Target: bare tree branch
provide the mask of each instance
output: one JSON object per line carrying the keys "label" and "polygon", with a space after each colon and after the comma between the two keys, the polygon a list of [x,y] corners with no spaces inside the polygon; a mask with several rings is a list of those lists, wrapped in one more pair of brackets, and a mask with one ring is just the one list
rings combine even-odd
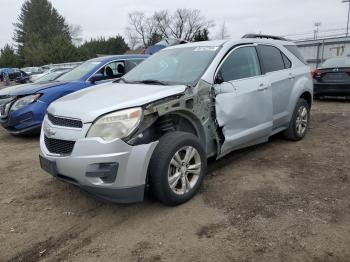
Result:
{"label": "bare tree branch", "polygon": [[145,47],[152,43],[152,39],[156,39],[157,37],[168,38],[175,38],[189,41],[193,41],[196,35],[205,29],[208,29],[214,26],[213,22],[202,15],[200,11],[196,9],[186,9],[178,9],[171,15],[168,10],[163,10],[156,12],[150,17],[146,17],[144,13],[140,12],[134,12],[129,14],[129,26],[126,28],[127,34],[131,48],[136,45],[137,40]]}
{"label": "bare tree branch", "polygon": [[228,33],[226,25],[226,22],[224,21],[221,26],[219,30],[218,34],[216,38],[218,39],[222,39],[223,40],[228,38],[231,36]]}
{"label": "bare tree branch", "polygon": [[81,25],[77,25],[71,24],[70,26],[69,24],[69,29],[70,35],[74,44],[77,46],[79,46],[81,45],[83,41],[82,34],[83,29],[82,29]]}

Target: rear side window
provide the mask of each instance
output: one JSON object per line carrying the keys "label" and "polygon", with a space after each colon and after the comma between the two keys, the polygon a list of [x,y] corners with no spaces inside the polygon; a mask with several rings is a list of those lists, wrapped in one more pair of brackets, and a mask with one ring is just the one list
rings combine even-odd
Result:
{"label": "rear side window", "polygon": [[284,47],[287,49],[295,56],[303,63],[306,65],[307,65],[307,63],[301,53],[297,46],[293,45],[285,45]]}
{"label": "rear side window", "polygon": [[281,52],[283,60],[285,67],[285,69],[288,69],[292,67],[292,63],[291,62],[287,56]]}
{"label": "rear side window", "polygon": [[241,47],[241,48],[234,50],[227,58],[222,65],[219,72],[220,72],[225,82],[241,79],[257,76],[261,74],[258,57],[256,51],[255,47]]}
{"label": "rear side window", "polygon": [[285,65],[283,59],[281,51],[277,48],[272,46],[262,45],[258,45],[258,50],[261,60],[263,67],[265,73],[277,71],[285,69]]}

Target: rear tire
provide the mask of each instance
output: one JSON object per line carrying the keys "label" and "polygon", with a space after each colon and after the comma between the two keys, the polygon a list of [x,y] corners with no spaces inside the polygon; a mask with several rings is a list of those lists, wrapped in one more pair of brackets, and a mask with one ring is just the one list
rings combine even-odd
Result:
{"label": "rear tire", "polygon": [[198,191],[202,183],[207,170],[207,161],[206,154],[197,137],[192,134],[183,132],[170,132],[161,137],[150,161],[149,172],[149,179],[151,191],[160,202],[166,205],[173,206],[185,203],[193,197]]}
{"label": "rear tire", "polygon": [[305,99],[299,98],[299,99],[293,113],[293,115],[289,125],[289,127],[285,132],[284,130],[283,136],[287,139],[293,141],[298,141],[304,138],[307,132],[307,130],[309,126],[310,118],[310,107],[306,100]]}

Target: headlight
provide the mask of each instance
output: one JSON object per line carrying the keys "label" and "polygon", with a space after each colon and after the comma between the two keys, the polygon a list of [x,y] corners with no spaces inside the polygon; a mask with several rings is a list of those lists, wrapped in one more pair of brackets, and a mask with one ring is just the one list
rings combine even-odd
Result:
{"label": "headlight", "polygon": [[34,94],[36,95],[31,95],[20,98],[15,101],[12,106],[10,110],[11,112],[22,108],[32,103],[37,101],[40,97],[40,94]]}
{"label": "headlight", "polygon": [[111,141],[118,138],[124,138],[131,134],[135,130],[139,124],[141,120],[142,114],[142,108],[133,108],[129,109],[110,113],[101,117],[94,122],[91,127],[86,137],[99,137],[107,141]]}

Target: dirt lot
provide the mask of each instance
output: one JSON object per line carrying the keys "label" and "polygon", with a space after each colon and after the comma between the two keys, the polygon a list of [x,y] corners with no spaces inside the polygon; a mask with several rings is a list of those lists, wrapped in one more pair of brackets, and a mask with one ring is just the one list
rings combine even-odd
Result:
{"label": "dirt lot", "polygon": [[164,207],[149,197],[144,203],[126,206],[98,202],[78,189],[53,179],[40,170],[38,163],[38,138],[23,139],[13,137],[0,130],[0,261],[176,261],[350,261],[350,102],[338,101],[322,101],[315,104],[312,114],[313,121],[306,139],[298,143],[288,142],[278,137],[273,137],[269,143],[234,153],[223,159],[209,164],[209,173],[200,193],[193,201],[176,208]]}

